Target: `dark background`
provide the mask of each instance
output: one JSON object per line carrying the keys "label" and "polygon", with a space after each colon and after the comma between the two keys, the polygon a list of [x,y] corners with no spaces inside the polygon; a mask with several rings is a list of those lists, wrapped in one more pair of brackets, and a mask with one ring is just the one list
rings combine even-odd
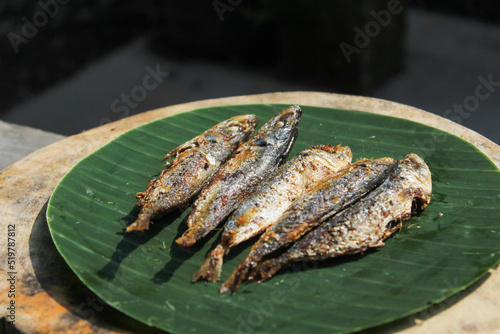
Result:
{"label": "dark background", "polygon": [[[372,12],[386,11],[389,1],[371,1],[291,0],[286,2],[222,0],[212,1],[107,0],[82,2],[62,0],[18,1],[0,1],[0,119],[66,135],[74,134],[101,124],[151,109],[200,99],[278,91],[307,90],[374,96],[412,105],[456,121],[500,144],[499,126],[500,85],[464,115],[452,111],[455,105],[473,101],[476,87],[486,78],[500,83],[500,6],[498,1],[396,1],[404,11],[390,16],[390,22],[373,33],[373,37],[347,59],[341,48],[342,43],[356,47],[359,31],[377,23]],[[156,86],[135,100],[125,100],[124,96],[146,91],[140,88],[150,69],[157,69],[166,74]]]}

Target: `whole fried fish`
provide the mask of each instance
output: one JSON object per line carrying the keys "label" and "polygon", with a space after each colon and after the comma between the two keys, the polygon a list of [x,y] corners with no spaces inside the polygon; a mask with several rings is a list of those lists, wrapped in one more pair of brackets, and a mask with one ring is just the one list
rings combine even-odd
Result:
{"label": "whole fried fish", "polygon": [[276,115],[259,129],[251,139],[237,149],[233,157],[225,163],[211,180],[207,187],[203,189],[194,204],[193,209],[187,221],[188,230],[175,242],[181,246],[187,247],[192,245],[219,225],[242,201],[246,196],[255,190],[258,184],[273,174],[286,159],[290,150],[294,143],[298,133],[298,126],[302,113],[301,107],[295,105],[287,108]]}
{"label": "whole fried fish", "polygon": [[369,248],[383,246],[383,241],[398,229],[402,227],[403,222],[409,219],[412,213],[413,204],[417,203],[418,209],[424,209],[430,201],[432,190],[431,172],[424,161],[417,154],[409,154],[403,159],[399,161],[394,171],[383,184],[365,197],[342,212],[338,214],[305,236],[279,257],[267,260],[259,264],[249,276],[250,280],[264,281],[270,278],[282,267],[292,262],[306,260],[321,260],[347,254],[353,254],[362,252]]}
{"label": "whole fried fish", "polygon": [[247,140],[253,132],[257,122],[257,116],[249,114],[235,116],[216,125],[198,136],[174,149],[163,158],[165,160],[175,156],[174,160],[166,166],[157,179],[150,181],[146,190],[137,194],[138,205],[142,207],[136,221],[127,227],[126,231],[139,231],[149,229],[150,219],[158,217],[187,202],[203,188],[223,163],[229,159],[241,143]]}
{"label": "whole fried fish", "polygon": [[248,255],[221,287],[220,292],[234,291],[237,287],[246,277],[249,271],[264,257],[296,241],[303,235],[319,224],[325,219],[330,217],[346,207],[382,183],[395,166],[396,161],[391,158],[382,158],[374,160],[364,159],[356,162],[335,174],[332,178],[321,184],[317,188],[298,198],[276,223],[267,230],[254,245]]}
{"label": "whole fried fish", "polygon": [[223,262],[223,256],[228,253],[230,248],[260,233],[276,222],[297,197],[331,176],[336,172],[350,164],[352,157],[352,153],[349,147],[326,145],[319,145],[307,149],[297,154],[289,161],[278,169],[276,174],[259,186],[257,190],[245,199],[228,220],[224,228],[220,244],[210,252],[200,269],[193,277],[193,282],[202,277],[214,283],[219,278]]}

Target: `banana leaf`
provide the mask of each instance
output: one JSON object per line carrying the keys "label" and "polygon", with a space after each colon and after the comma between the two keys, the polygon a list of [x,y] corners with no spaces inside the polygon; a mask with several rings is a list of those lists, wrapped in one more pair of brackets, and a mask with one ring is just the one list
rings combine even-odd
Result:
{"label": "banana leaf", "polygon": [[[191,284],[191,277],[220,238],[220,229],[192,248],[180,248],[174,241],[186,228],[186,220],[191,208],[183,207],[158,220],[147,232],[123,234],[125,228],[138,215],[135,194],[145,189],[147,181],[157,176],[163,167],[162,157],[173,148],[199,134],[215,124],[236,114],[253,113],[259,117],[259,127],[286,105],[241,105],[198,109],[155,121],[136,128],[120,136],[78,163],[59,183],[49,201],[47,218],[54,243],[69,266],[84,283],[104,301],[133,318],[171,333],[347,333],[387,323],[423,310],[452,296],[478,280],[500,261],[500,173],[493,163],[471,144],[451,134],[411,121],[358,111],[305,106],[297,141],[290,155],[316,144],[342,144],[351,147],[355,159],[389,156],[399,159],[411,152],[419,154],[428,163],[433,175],[433,196],[430,205],[420,214],[411,218],[397,234],[387,240],[385,246],[354,256],[346,256],[326,261],[298,263],[263,284],[244,284],[233,294],[218,294],[219,285],[205,282]],[[248,252],[255,239],[234,248],[225,261],[221,279],[225,280]]]}

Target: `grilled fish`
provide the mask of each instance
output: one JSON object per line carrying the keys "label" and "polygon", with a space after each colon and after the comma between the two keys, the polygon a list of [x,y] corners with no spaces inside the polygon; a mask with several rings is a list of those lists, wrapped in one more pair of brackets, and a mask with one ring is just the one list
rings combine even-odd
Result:
{"label": "grilled fish", "polygon": [[202,189],[224,162],[228,160],[242,142],[246,141],[253,132],[257,122],[257,116],[249,114],[245,114],[233,117],[218,124],[198,136],[174,149],[164,157],[164,161],[175,156],[175,158],[171,163],[167,163],[166,167],[160,174],[158,178],[150,181],[146,190],[137,194],[138,204],[141,208],[137,220],[126,228],[127,232],[135,230],[139,231],[148,229],[151,219],[156,218],[187,202]]}
{"label": "grilled fish", "polygon": [[228,253],[230,248],[260,233],[276,222],[297,197],[349,164],[352,158],[352,153],[349,147],[326,145],[319,145],[307,149],[294,156],[291,160],[279,168],[278,172],[265,182],[254,192],[245,199],[228,220],[224,228],[220,244],[210,253],[198,272],[193,277],[193,282],[201,278],[214,282],[219,278],[223,262],[223,256]]}
{"label": "grilled fish", "polygon": [[250,253],[238,267],[234,270],[232,274],[221,287],[220,292],[234,291],[237,287],[246,277],[249,271],[264,257],[296,241],[303,235],[322,222],[346,207],[382,183],[395,166],[396,161],[391,158],[383,158],[374,160],[364,159],[356,162],[335,174],[332,178],[324,182],[315,189],[296,200],[292,205],[281,217],[278,222],[268,229],[253,246]]}
{"label": "grilled fish", "polygon": [[305,236],[279,257],[267,260],[259,264],[249,276],[250,280],[264,281],[270,278],[282,267],[292,262],[306,260],[321,260],[347,254],[353,254],[362,252],[369,248],[383,246],[383,241],[398,229],[402,227],[403,222],[410,218],[415,202],[419,209],[424,209],[430,201],[432,190],[431,172],[424,161],[417,154],[409,154],[403,159],[399,161],[394,171],[381,186],[353,205],[335,216]]}
{"label": "grilled fish", "polygon": [[280,112],[260,128],[250,140],[238,148],[234,156],[224,164],[211,180],[207,187],[203,189],[194,204],[193,209],[187,221],[188,230],[175,242],[181,246],[187,247],[192,245],[205,236],[222,222],[242,201],[246,196],[255,190],[258,184],[273,174],[286,159],[290,150],[294,143],[298,133],[298,124],[301,118],[302,112],[300,106],[291,106]]}

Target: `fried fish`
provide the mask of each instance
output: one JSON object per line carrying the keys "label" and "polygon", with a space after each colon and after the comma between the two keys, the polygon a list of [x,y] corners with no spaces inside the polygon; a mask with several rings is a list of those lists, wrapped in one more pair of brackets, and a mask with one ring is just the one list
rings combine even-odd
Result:
{"label": "fried fish", "polygon": [[198,136],[174,149],[164,157],[164,161],[176,156],[171,163],[167,163],[166,167],[160,174],[158,178],[150,181],[145,191],[137,194],[138,204],[141,208],[137,220],[126,228],[126,232],[145,230],[149,228],[150,220],[158,217],[187,202],[203,188],[223,163],[231,157],[241,143],[247,140],[253,132],[257,122],[257,116],[249,114],[245,114],[233,117],[218,124]]}
{"label": "fried fish", "polygon": [[295,261],[312,260],[322,260],[346,254],[353,254],[362,252],[369,248],[384,246],[383,241],[397,230],[401,228],[404,221],[408,220],[415,208],[422,210],[429,204],[432,191],[431,173],[425,162],[417,154],[409,154],[403,159],[399,161],[394,171],[381,186],[353,205],[330,219],[304,237],[279,257],[261,262],[249,276],[249,279],[262,282],[270,278],[281,268]]}
{"label": "fried fish", "polygon": [[182,236],[175,241],[178,245],[185,247],[191,246],[215,228],[235,210],[245,197],[255,190],[259,184],[273,174],[286,159],[290,150],[294,143],[298,133],[298,126],[302,113],[301,108],[296,105],[287,108],[276,115],[259,129],[251,139],[241,146],[230,160],[225,163],[211,180],[207,187],[203,189],[194,204],[187,222],[188,228]]}
{"label": "fried fish", "polygon": [[349,164],[352,158],[352,153],[349,147],[326,145],[318,145],[307,149],[297,154],[289,161],[278,169],[276,174],[262,184],[258,189],[245,199],[228,220],[224,228],[220,244],[210,252],[200,269],[193,277],[193,281],[203,278],[214,283],[219,278],[223,262],[223,256],[228,253],[230,248],[262,232],[278,220],[281,215],[288,209],[295,199]]}
{"label": "fried fish", "polygon": [[318,225],[324,220],[332,216],[380,185],[394,168],[396,161],[391,158],[382,158],[374,160],[364,159],[356,162],[343,169],[309,193],[305,194],[295,201],[292,205],[281,217],[278,222],[269,228],[254,245],[249,254],[235,270],[222,286],[220,292],[234,291],[246,277],[249,271],[264,257],[298,240],[303,235]]}

